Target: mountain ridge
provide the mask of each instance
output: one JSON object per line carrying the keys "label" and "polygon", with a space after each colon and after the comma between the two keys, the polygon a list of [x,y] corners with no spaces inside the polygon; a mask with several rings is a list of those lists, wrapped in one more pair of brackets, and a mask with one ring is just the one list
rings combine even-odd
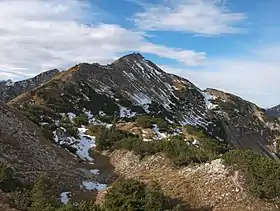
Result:
{"label": "mountain ridge", "polygon": [[25,93],[11,100],[8,104],[17,107],[18,109],[25,110],[25,108],[19,108],[33,104],[50,109],[54,114],[72,112],[78,114],[82,114],[86,111],[96,115],[103,111],[106,115],[112,115],[117,111],[120,115],[122,107],[138,114],[145,114],[159,116],[168,121],[183,125],[189,124],[198,126],[203,128],[211,135],[237,147],[246,148],[251,148],[270,157],[275,157],[276,149],[272,154],[268,146],[272,148],[276,137],[275,133],[279,128],[279,124],[270,122],[266,123],[266,115],[263,109],[252,103],[232,94],[213,89],[207,89],[203,91],[188,80],[177,75],[166,73],[152,62],[145,59],[140,53],[132,53],[121,58],[107,65],[81,63],[66,70],[61,72],[48,81],[43,85],[31,91]]}
{"label": "mountain ridge", "polygon": [[0,83],[0,101],[8,102],[10,100],[25,92],[29,91],[43,84],[49,80],[55,75],[59,73],[59,70],[55,69],[53,69],[42,73],[32,78],[27,79],[20,81],[13,82],[12,80],[2,81]]}
{"label": "mountain ridge", "polygon": [[[140,182],[158,181],[164,194],[179,204],[196,209],[205,208],[221,210],[251,209],[270,210],[277,206],[278,201],[267,203],[261,197],[272,199],[278,196],[278,183],[280,172],[278,165],[280,152],[280,120],[267,116],[266,111],[258,106],[235,95],[211,88],[202,90],[185,78],[173,74],[167,73],[151,61],[147,60],[140,54],[129,54],[107,65],[81,63],[61,72],[54,71],[39,80],[27,79],[31,85],[7,96],[7,104],[0,102],[0,141],[4,147],[0,147],[0,161],[4,161],[30,181],[34,181],[39,172],[55,173],[48,178],[55,187],[51,196],[57,201],[63,203],[97,199],[103,195],[104,199],[114,186],[108,187],[117,175]],[[243,181],[250,183],[250,189]],[[11,81],[6,87],[13,86]],[[270,171],[276,172],[270,177]]]}

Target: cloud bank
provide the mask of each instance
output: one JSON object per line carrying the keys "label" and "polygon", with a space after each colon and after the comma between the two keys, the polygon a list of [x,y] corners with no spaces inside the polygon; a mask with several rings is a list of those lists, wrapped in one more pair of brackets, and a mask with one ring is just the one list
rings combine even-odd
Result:
{"label": "cloud bank", "polygon": [[[4,79],[12,75],[15,78],[37,74],[40,72],[53,68],[66,68],[77,63],[84,62],[95,62],[106,63],[110,62],[121,53],[129,51],[139,51],[154,54],[160,57],[166,57],[180,61],[187,65],[197,65],[206,59],[206,54],[202,52],[196,52],[191,50],[177,49],[167,47],[163,45],[157,45],[147,41],[145,33],[126,29],[118,25],[106,24],[100,23],[98,19],[98,14],[93,11],[88,1],[70,0],[50,0],[46,1],[42,0],[1,0],[0,5],[0,78]],[[84,24],[90,21],[95,24]]]}
{"label": "cloud bank", "polygon": [[211,35],[230,34],[240,33],[245,30],[235,26],[246,19],[246,15],[242,13],[235,13],[230,11],[224,7],[226,3],[224,0],[170,0],[163,4],[157,4],[159,5],[149,4],[143,7],[144,11],[135,14],[133,20],[138,28],[145,30],[152,31],[156,30],[165,31],[177,31],[209,36]]}

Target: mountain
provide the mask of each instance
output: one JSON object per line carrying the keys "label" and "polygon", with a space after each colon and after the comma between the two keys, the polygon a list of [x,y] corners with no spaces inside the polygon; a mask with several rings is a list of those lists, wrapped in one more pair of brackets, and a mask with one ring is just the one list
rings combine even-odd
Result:
{"label": "mountain", "polygon": [[8,102],[8,101],[17,96],[23,93],[31,90],[41,85],[49,80],[55,75],[60,72],[56,69],[54,69],[40,74],[33,78],[16,82],[12,82],[11,80],[5,81],[0,81],[0,101]]}
{"label": "mountain", "polygon": [[[275,141],[279,132],[279,123],[268,120],[265,110],[250,102],[244,100],[234,95],[217,90],[209,89],[203,91],[186,79],[172,74],[167,73],[150,61],[145,59],[142,55],[134,53],[123,57],[108,65],[92,64],[82,63],[55,75],[51,80],[39,87],[31,91],[23,93],[9,102],[9,104],[21,110],[26,111],[30,110],[30,106],[38,105],[36,109],[48,115],[52,122],[58,121],[60,117],[54,117],[61,113],[85,114],[85,112],[90,112],[92,116],[97,116],[101,113],[112,117],[116,111],[121,116],[124,110],[128,113],[154,115],[162,118],[171,123],[179,125],[185,125],[187,124],[199,126],[205,130],[211,135],[232,145],[237,148],[251,148],[267,156],[276,158],[277,149],[275,149]],[[39,124],[41,120],[39,116],[32,119]]]}
{"label": "mountain", "polygon": [[272,117],[280,117],[280,105],[278,105],[276,106],[266,110],[267,115],[271,116]]}
{"label": "mountain", "polygon": [[[271,118],[264,109],[235,95],[214,89],[202,90],[186,79],[166,72],[140,54],[134,53],[120,58],[112,63],[107,65],[81,63],[61,72],[53,70],[41,74],[33,78],[14,83],[10,81],[0,82],[1,98],[5,102],[0,102],[0,168],[3,160],[16,171],[18,177],[33,182],[39,173],[46,172],[54,174],[49,178],[55,187],[53,197],[63,203],[67,203],[70,198],[74,200],[89,199],[106,200],[105,194],[115,188],[114,183],[110,188],[106,188],[115,178],[115,174],[146,183],[157,181],[170,202],[201,210],[240,210],[246,206],[246,210],[272,210],[277,204],[264,202],[259,197],[272,199],[278,196],[276,192],[280,173],[278,166],[280,149],[279,145],[280,123],[278,119]],[[237,165],[240,160],[244,166],[242,171],[236,170]],[[251,151],[233,149],[251,149],[257,153],[251,154]],[[119,195],[124,188],[117,187]],[[255,191],[253,195],[248,195],[249,190]],[[232,165],[226,166],[225,159]],[[246,183],[254,185],[248,188]],[[267,175],[274,171],[272,177]],[[0,174],[0,190],[2,184]],[[37,189],[36,182],[33,188]],[[249,171],[248,175],[243,172]]]}

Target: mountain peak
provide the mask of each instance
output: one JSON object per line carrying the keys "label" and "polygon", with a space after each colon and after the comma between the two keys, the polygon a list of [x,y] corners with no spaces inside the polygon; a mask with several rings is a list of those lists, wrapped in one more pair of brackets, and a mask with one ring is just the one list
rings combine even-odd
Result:
{"label": "mountain peak", "polygon": [[123,58],[131,58],[135,60],[144,60],[145,58],[139,53],[132,53],[127,55],[122,57]]}
{"label": "mountain peak", "polygon": [[146,59],[139,53],[130,53],[132,54],[128,54],[114,61],[113,64],[115,64],[121,61],[125,61],[129,60],[127,61],[133,61],[131,60],[136,61],[141,61]]}

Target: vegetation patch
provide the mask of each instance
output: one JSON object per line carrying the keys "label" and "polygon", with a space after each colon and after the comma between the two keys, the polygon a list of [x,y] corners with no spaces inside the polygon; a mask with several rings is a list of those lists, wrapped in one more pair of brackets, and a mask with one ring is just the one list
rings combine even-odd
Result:
{"label": "vegetation patch", "polygon": [[253,195],[263,199],[272,199],[280,196],[280,165],[274,160],[269,159],[250,150],[233,150],[223,155],[223,158],[226,164],[234,166],[239,170],[243,171],[245,176],[246,181],[245,183],[250,193],[254,194]]}
{"label": "vegetation patch", "polygon": [[[4,191],[9,192],[9,196],[13,207],[25,211],[97,211],[120,210],[137,210],[141,211],[160,210],[179,210],[183,210],[181,206],[178,204],[179,202],[174,203],[162,193],[161,188],[155,183],[146,184],[130,179],[121,179],[113,183],[112,187],[109,190],[105,197],[105,201],[103,205],[98,205],[93,202],[95,201],[87,201],[71,202],[65,205],[60,203],[58,195],[56,191],[55,183],[47,173],[40,174],[34,183],[24,187],[19,185],[15,188]],[[12,169],[1,162],[0,169],[0,179],[1,188],[4,181],[10,180],[12,177]]]}
{"label": "vegetation patch", "polygon": [[153,125],[156,124],[160,130],[160,131],[164,132],[169,131],[172,125],[171,125],[164,119],[159,117],[155,117],[147,115],[140,115],[142,116],[137,116],[135,121],[139,124],[138,125],[144,128],[153,128]]}
{"label": "vegetation patch", "polygon": [[94,126],[93,128],[88,130],[93,134],[97,135],[96,138],[97,150],[105,150],[126,149],[134,152],[142,157],[159,153],[164,153],[168,157],[177,165],[188,165],[192,163],[202,163],[217,158],[221,154],[228,150],[224,144],[215,139],[209,138],[202,132],[198,130],[195,130],[195,133],[199,135],[199,139],[200,145],[198,146],[192,144],[188,142],[181,136],[174,136],[168,139],[164,140],[158,140],[147,142],[142,140],[138,137],[132,134],[112,128],[109,130],[105,128]]}

